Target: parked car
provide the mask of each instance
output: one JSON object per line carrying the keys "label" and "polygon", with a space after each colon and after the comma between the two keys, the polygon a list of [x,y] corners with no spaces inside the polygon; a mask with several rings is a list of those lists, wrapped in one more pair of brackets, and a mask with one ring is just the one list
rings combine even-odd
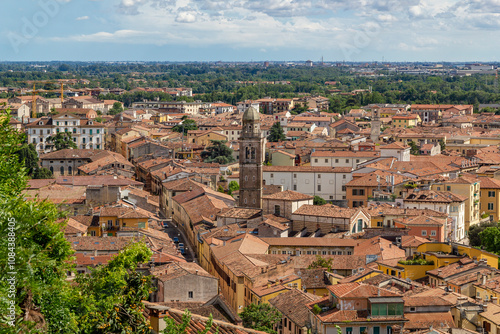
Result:
{"label": "parked car", "polygon": [[185,249],[183,248],[179,248],[180,253],[183,255],[185,254]]}
{"label": "parked car", "polygon": [[180,248],[184,248],[184,244],[183,243],[179,243],[178,246]]}
{"label": "parked car", "polygon": [[173,237],[174,244],[175,243],[179,243],[179,241],[178,237]]}

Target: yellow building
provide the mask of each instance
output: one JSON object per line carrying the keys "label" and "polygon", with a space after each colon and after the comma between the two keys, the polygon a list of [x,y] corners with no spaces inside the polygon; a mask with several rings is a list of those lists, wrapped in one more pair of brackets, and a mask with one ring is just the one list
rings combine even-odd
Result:
{"label": "yellow building", "polygon": [[227,141],[227,136],[220,133],[216,131],[210,130],[206,131],[200,130],[190,130],[187,134],[187,139],[188,143],[190,143],[203,146],[208,146],[210,145],[212,140],[225,141]]}
{"label": "yellow building", "polygon": [[468,231],[470,226],[478,224],[480,219],[479,202],[482,197],[480,193],[480,183],[478,178],[471,178],[462,176],[457,178],[434,184],[433,183],[430,190],[441,191],[448,191],[454,193],[452,194],[460,195],[466,198],[465,203],[465,211],[464,209],[465,217],[464,221],[465,223],[465,231]]}
{"label": "yellow building", "polygon": [[479,209],[481,214],[485,214],[489,215],[494,222],[498,222],[500,219],[500,180],[492,178],[486,177],[480,177],[479,180],[481,185],[480,194],[480,205]]}
{"label": "yellow building", "polygon": [[392,127],[399,128],[403,128],[416,127],[421,121],[419,116],[415,114],[410,114],[412,115],[396,115],[392,117]]}
{"label": "yellow building", "polygon": [[106,207],[101,209],[99,215],[98,226],[90,225],[88,233],[92,236],[103,236],[104,233],[108,236],[116,236],[117,231],[125,231],[123,230],[132,231],[142,228],[148,228],[148,217],[131,208],[123,207]]}
{"label": "yellow building", "polygon": [[302,290],[301,279],[298,275],[293,274],[285,277],[275,279],[274,282],[270,281],[266,284],[262,286],[254,287],[251,291],[251,298],[250,296],[251,303],[256,304],[268,303],[270,299],[275,297],[282,293],[287,292],[293,288],[297,289]]}
{"label": "yellow building", "polygon": [[450,245],[450,244],[438,242],[422,243],[417,249],[417,253],[421,254],[420,258],[426,261],[421,264],[416,262],[391,260],[378,262],[378,269],[384,273],[393,276],[405,279],[409,278],[415,280],[426,277],[427,272],[436,269],[452,264],[461,260],[465,254],[468,257],[479,261],[484,259],[489,266],[493,268],[498,268],[498,255],[468,246],[457,244]]}

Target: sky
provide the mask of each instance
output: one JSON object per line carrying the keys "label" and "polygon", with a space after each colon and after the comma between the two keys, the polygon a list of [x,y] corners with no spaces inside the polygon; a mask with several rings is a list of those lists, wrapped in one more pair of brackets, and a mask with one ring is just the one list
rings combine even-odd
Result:
{"label": "sky", "polygon": [[2,23],[0,27],[0,61],[265,61],[323,60],[332,61],[498,61],[500,56],[500,0],[187,0],[17,0],[2,2]]}

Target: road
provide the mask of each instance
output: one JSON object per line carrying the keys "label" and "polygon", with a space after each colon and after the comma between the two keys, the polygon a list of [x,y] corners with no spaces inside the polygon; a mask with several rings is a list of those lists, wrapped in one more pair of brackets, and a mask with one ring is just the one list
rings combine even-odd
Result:
{"label": "road", "polygon": [[178,228],[176,222],[172,221],[167,223],[168,224],[168,228],[164,228],[164,233],[168,233],[169,237],[173,239],[175,237],[179,238],[179,243],[183,243],[186,251],[184,255],[184,256],[188,262],[193,262],[198,263],[194,249],[193,245],[191,245],[188,239],[185,235],[182,229]]}

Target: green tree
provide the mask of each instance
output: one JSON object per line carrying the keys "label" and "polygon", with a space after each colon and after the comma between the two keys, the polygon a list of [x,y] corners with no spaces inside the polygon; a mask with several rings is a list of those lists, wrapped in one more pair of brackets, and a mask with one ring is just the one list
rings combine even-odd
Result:
{"label": "green tree", "polygon": [[184,116],[182,124],[178,124],[173,127],[172,130],[172,131],[179,132],[183,132],[185,136],[189,130],[198,130],[198,127],[195,121],[191,119],[184,118],[185,116]]}
{"label": "green tree", "polygon": [[280,312],[274,308],[269,304],[251,304],[244,308],[244,309],[240,316],[243,322],[243,326],[249,328],[273,334],[277,332],[273,330],[273,326],[280,321],[282,317]]}
{"label": "green tree", "polygon": [[[191,313],[186,309],[182,316],[181,323],[177,323],[173,318],[167,317],[164,318],[165,324],[165,328],[162,332],[162,334],[185,334],[194,333],[189,329],[191,320]],[[211,313],[205,325],[205,328],[196,332],[196,334],[206,334],[212,329],[213,325],[213,318]],[[219,333],[218,327],[214,333],[215,334]]]}
{"label": "green tree", "polygon": [[229,189],[228,193],[231,194],[235,191],[238,190],[239,190],[239,183],[236,181],[230,181],[228,187],[228,191]]}
{"label": "green tree", "polygon": [[412,141],[409,141],[408,143],[410,147],[410,153],[413,155],[419,155],[420,153],[420,149],[417,145],[417,144]]}
{"label": "green tree", "polygon": [[58,150],[67,149],[71,148],[76,149],[77,147],[76,143],[74,142],[72,138],[72,134],[69,132],[60,132],[56,134],[57,135],[47,137],[47,141],[50,143],[53,143],[57,151]]}
{"label": "green tree", "polygon": [[[0,239],[0,253],[5,255],[0,258],[0,310],[3,316],[9,314],[10,300],[14,302],[15,321],[17,333],[76,333],[78,328],[68,303],[71,287],[66,279],[71,256],[73,252],[63,233],[63,226],[58,222],[63,216],[56,206],[48,201],[26,200],[23,193],[27,185],[27,169],[18,157],[19,148],[25,137],[11,128],[8,123],[10,118],[7,112],[0,116],[0,194],[0,235],[5,237]],[[8,326],[8,318],[1,316],[0,321],[0,332],[13,328]],[[7,254],[15,254],[12,259],[15,263],[10,264]]]}
{"label": "green tree", "polygon": [[315,195],[313,199],[313,205],[323,205],[327,203],[326,200],[319,196]]}
{"label": "green tree", "polygon": [[446,149],[446,145],[443,139],[442,139],[440,140],[439,141],[439,145],[441,146],[441,150],[442,152]]}
{"label": "green tree", "polygon": [[280,123],[281,122],[277,122],[275,123],[274,123],[270,130],[270,133],[267,139],[270,142],[275,142],[287,140],[282,127]]}
{"label": "green tree", "polygon": [[321,255],[316,255],[316,260],[311,263],[308,267],[308,269],[311,269],[324,268],[328,271],[332,271],[332,268],[333,262],[332,258],[326,259],[320,256]]}
{"label": "green tree", "polygon": [[34,145],[32,144],[23,144],[17,152],[17,153],[19,157],[19,162],[23,163],[25,168],[28,175],[33,175],[38,167],[39,158]]}
{"label": "green tree", "polygon": [[226,145],[227,141],[215,140],[211,140],[211,144],[206,150],[201,152],[201,158],[204,159],[204,162],[212,163],[213,162],[221,164],[226,164],[234,162],[235,160],[232,154],[233,150]]}
{"label": "green tree", "polygon": [[500,229],[497,227],[488,227],[483,230],[483,231],[479,233],[479,237],[481,240],[481,244],[487,251],[496,253],[500,251]]}
{"label": "green tree", "polygon": [[495,222],[484,222],[486,223],[482,223],[470,226],[468,233],[469,242],[471,246],[478,247],[482,245],[483,245],[480,237],[480,233],[489,227],[493,227],[498,228],[499,224]]}
{"label": "green tree", "polygon": [[72,311],[76,314],[80,333],[84,334],[99,333],[125,333],[129,334],[144,333],[150,333],[149,323],[145,317],[141,301],[147,299],[152,290],[152,282],[150,277],[136,271],[138,265],[146,263],[150,260],[152,252],[143,241],[129,245],[104,266],[100,266],[92,270],[90,274],[78,275],[75,280],[78,285],[74,290],[71,301]]}
{"label": "green tree", "polygon": [[114,102],[112,107],[108,112],[109,115],[115,115],[120,113],[123,112],[124,109],[123,108],[122,103],[118,102]]}

